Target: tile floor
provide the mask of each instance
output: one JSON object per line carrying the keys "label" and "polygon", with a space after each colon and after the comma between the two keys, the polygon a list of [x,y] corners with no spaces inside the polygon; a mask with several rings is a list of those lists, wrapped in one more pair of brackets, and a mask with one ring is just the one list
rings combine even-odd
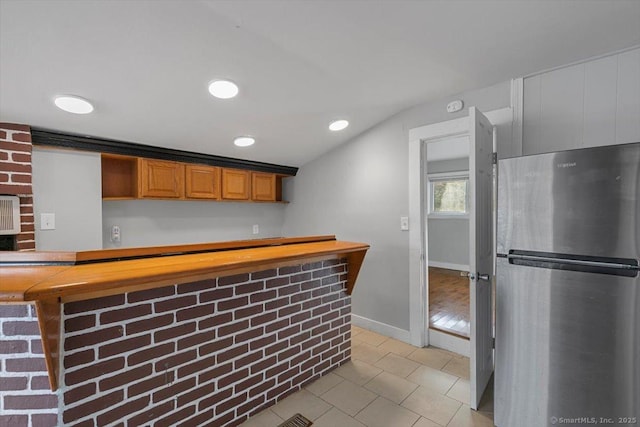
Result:
{"label": "tile floor", "polygon": [[478,427],[493,426],[493,411],[492,390],[488,390],[477,413],[468,407],[469,393],[469,359],[447,351],[431,347],[420,348],[353,326],[352,331],[352,360],[323,377],[246,421],[242,427],[275,427],[296,413],[300,413],[313,421],[313,427]]}

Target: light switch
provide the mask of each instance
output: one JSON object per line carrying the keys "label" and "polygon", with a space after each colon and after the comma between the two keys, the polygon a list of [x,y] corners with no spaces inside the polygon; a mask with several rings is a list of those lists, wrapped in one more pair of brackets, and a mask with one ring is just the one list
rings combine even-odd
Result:
{"label": "light switch", "polygon": [[400,220],[400,226],[402,231],[406,231],[409,230],[409,218],[407,217],[401,217]]}
{"label": "light switch", "polygon": [[252,230],[253,234],[259,234],[259,226],[258,224],[254,224]]}
{"label": "light switch", "polygon": [[54,230],[55,228],[55,214],[53,213],[41,213],[40,225],[40,229],[43,230]]}

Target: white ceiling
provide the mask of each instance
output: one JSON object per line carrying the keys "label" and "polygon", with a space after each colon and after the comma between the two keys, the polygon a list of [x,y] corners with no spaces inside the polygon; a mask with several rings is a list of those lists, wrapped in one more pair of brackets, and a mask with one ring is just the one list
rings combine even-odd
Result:
{"label": "white ceiling", "polygon": [[[123,0],[117,1],[0,0],[0,120],[166,147],[281,164],[299,166],[360,133],[389,116],[414,105],[623,48],[640,43],[640,1],[568,1],[434,1],[270,1]],[[51,103],[55,94],[76,94],[92,100],[96,108],[94,114],[79,116],[60,111]],[[228,101],[215,99],[206,91],[209,81],[223,76],[240,84],[240,96]],[[326,129],[330,120],[338,117],[350,119],[352,126],[336,134]],[[240,150],[231,144],[235,135],[255,135],[257,144]]]}

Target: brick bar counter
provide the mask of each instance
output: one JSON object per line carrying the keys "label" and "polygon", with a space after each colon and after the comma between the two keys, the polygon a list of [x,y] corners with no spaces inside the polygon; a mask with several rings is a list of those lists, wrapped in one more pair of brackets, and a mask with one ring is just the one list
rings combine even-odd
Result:
{"label": "brick bar counter", "polygon": [[[277,239],[175,247],[98,251],[72,254],[4,253],[0,257],[0,305],[0,426],[144,426],[235,426],[350,359],[350,295],[368,245],[336,241],[332,235],[307,238]],[[171,253],[159,259],[158,253]]]}

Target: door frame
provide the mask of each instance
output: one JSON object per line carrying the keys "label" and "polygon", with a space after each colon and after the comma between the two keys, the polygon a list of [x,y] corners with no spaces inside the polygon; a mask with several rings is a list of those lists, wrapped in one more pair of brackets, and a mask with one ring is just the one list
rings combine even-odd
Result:
{"label": "door frame", "polygon": [[[446,138],[465,135],[469,133],[469,116],[414,128],[409,130],[408,164],[409,212],[409,218],[414,219],[409,230],[409,300],[410,341],[412,345],[420,347],[429,345],[429,316],[427,267],[428,253],[428,230],[426,226],[427,186],[424,179],[427,173],[426,143]],[[513,122],[513,110],[510,106],[484,113],[494,126],[509,124]]]}

